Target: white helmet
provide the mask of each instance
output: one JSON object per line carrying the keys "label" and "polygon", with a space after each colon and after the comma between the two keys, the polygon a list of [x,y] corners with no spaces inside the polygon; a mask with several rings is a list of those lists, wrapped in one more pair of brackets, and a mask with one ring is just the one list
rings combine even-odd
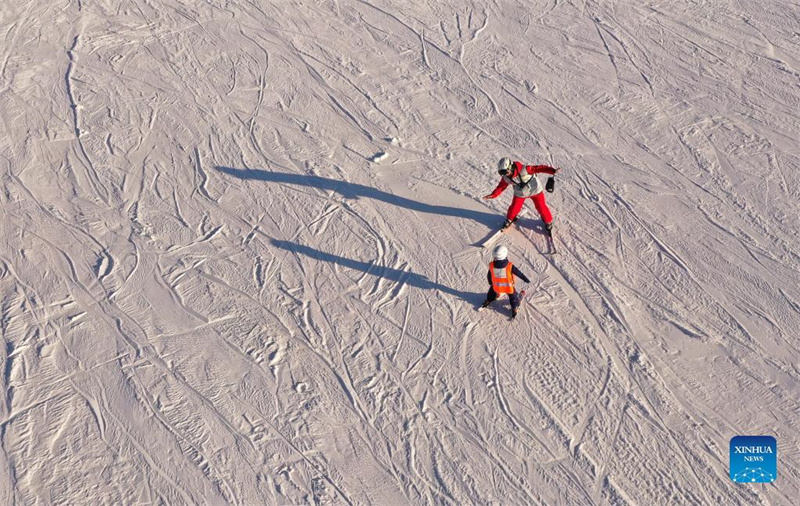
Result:
{"label": "white helmet", "polygon": [[506,259],[508,254],[508,250],[506,246],[502,245],[498,245],[494,250],[493,252],[493,256],[495,260],[504,260]]}
{"label": "white helmet", "polygon": [[498,165],[498,173],[503,174],[507,174],[505,173],[510,172],[512,163],[510,159],[508,157],[504,157],[499,160]]}

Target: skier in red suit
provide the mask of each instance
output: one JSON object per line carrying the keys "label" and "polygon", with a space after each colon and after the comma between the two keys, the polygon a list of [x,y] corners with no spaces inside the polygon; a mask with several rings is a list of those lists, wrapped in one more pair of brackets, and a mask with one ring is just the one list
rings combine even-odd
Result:
{"label": "skier in red suit", "polygon": [[[548,232],[552,230],[553,217],[546,203],[542,184],[535,175],[541,173],[555,175],[561,169],[543,165],[524,165],[518,161],[512,161],[505,157],[498,162],[498,173],[503,177],[493,192],[483,197],[485,199],[492,199],[498,197],[510,183],[514,187],[514,196],[507,213],[504,228],[509,226],[514,222],[526,199],[530,198],[543,221]],[[552,191],[554,178],[550,178],[547,183],[547,190]]]}

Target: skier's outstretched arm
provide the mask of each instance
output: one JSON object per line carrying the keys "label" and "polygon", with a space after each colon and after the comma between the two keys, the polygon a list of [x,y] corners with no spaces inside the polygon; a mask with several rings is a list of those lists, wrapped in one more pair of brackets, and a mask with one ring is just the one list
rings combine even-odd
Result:
{"label": "skier's outstretched arm", "polygon": [[530,281],[515,265],[513,266],[512,267],[512,274],[518,277],[527,283],[530,283]]}
{"label": "skier's outstretched arm", "polygon": [[498,197],[505,189],[509,183],[503,177],[496,188],[489,194],[483,197],[485,199],[492,199]]}
{"label": "skier's outstretched arm", "polygon": [[554,175],[560,171],[561,169],[558,167],[555,168],[547,165],[534,165],[532,166],[528,166],[526,167],[530,173],[544,173]]}

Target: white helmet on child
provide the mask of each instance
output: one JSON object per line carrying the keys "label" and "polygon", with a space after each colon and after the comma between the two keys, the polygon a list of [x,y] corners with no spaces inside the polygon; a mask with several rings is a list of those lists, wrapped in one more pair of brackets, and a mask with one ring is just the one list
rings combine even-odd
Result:
{"label": "white helmet on child", "polygon": [[494,250],[493,252],[493,256],[495,260],[504,260],[506,259],[508,254],[508,250],[506,246],[502,245],[498,245]]}

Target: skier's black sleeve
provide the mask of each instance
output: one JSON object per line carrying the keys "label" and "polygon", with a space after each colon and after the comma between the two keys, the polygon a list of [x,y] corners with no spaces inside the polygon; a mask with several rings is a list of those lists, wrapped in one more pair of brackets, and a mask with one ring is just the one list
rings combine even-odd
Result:
{"label": "skier's black sleeve", "polygon": [[512,274],[518,277],[527,283],[531,282],[530,281],[514,264],[512,267]]}
{"label": "skier's black sleeve", "polygon": [[492,279],[491,270],[487,270],[487,280],[490,286],[492,285]]}

